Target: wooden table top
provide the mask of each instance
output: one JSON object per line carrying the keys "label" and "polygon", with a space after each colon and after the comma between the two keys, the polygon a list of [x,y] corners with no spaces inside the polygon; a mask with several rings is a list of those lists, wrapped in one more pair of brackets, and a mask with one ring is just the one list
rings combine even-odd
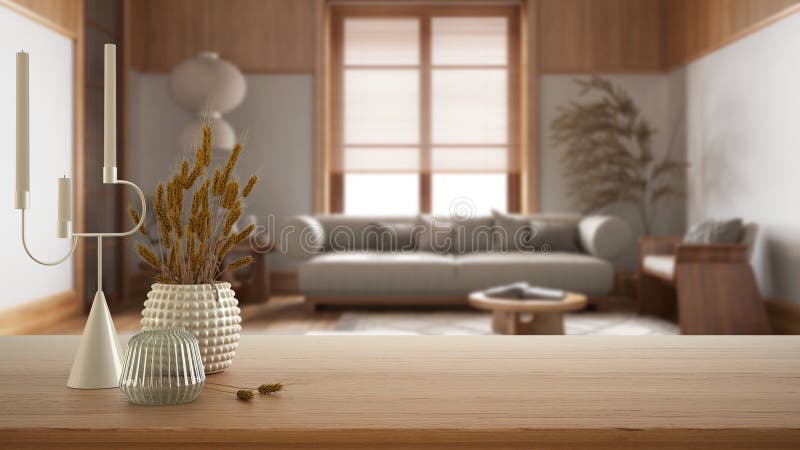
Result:
{"label": "wooden table top", "polygon": [[476,308],[485,310],[514,312],[525,313],[560,313],[583,309],[586,305],[587,301],[587,297],[582,294],[571,292],[566,292],[563,299],[520,299],[489,297],[482,291],[470,293],[468,300],[469,304]]}
{"label": "wooden table top", "polygon": [[0,338],[0,448],[170,448],[286,448],[426,448],[647,448],[651,443],[661,448],[797,448],[800,444],[800,338],[789,336],[733,337],[697,336],[640,337],[571,336],[459,336],[405,337],[267,336],[244,335],[232,368],[208,379],[217,383],[255,386],[267,382],[284,382],[287,391],[247,402],[234,400],[234,395],[207,389],[193,403],[166,407],[145,407],[127,403],[118,389],[83,391],[64,387],[78,336],[16,336]]}

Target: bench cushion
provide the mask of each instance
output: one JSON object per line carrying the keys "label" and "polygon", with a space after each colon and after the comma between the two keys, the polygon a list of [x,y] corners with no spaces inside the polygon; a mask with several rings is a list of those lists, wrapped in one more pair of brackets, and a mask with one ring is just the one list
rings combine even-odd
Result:
{"label": "bench cushion", "polygon": [[643,269],[648,272],[655,274],[668,279],[673,279],[675,270],[675,257],[672,255],[646,255],[642,262]]}

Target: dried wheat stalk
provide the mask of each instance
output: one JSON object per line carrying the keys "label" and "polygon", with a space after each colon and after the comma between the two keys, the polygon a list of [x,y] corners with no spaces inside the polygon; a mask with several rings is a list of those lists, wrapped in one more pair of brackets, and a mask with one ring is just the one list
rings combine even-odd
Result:
{"label": "dried wheat stalk", "polygon": [[[253,262],[253,257],[240,258],[222,268],[225,257],[235,245],[247,239],[254,230],[254,224],[237,233],[233,233],[233,226],[242,214],[243,201],[252,191],[258,180],[258,176],[251,176],[243,190],[239,191],[239,182],[235,179],[235,167],[242,149],[241,144],[236,144],[223,168],[217,168],[210,174],[212,134],[209,124],[203,127],[202,140],[194,155],[194,162],[184,159],[168,180],[158,185],[153,199],[156,220],[159,229],[158,240],[160,251],[154,251],[145,228],[140,229],[145,242],[136,243],[136,251],[148,265],[154,269],[154,280],[159,283],[174,284],[203,284],[215,282],[224,272],[238,269]],[[131,208],[130,215],[135,224],[139,219],[138,213]]]}

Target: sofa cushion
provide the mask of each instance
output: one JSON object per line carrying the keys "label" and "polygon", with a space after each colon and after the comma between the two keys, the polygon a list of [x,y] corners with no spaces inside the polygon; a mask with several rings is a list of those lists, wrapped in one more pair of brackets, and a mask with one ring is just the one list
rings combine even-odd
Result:
{"label": "sofa cushion", "polygon": [[487,251],[491,249],[493,245],[495,220],[490,216],[482,217],[467,218],[453,221],[453,228],[454,232],[453,236],[454,242],[452,253],[460,254]]}
{"label": "sofa cushion", "polygon": [[581,245],[586,252],[603,259],[611,259],[616,257],[633,243],[632,233],[627,223],[621,219],[609,216],[594,215],[583,218],[578,225]]}
{"label": "sofa cushion", "polygon": [[555,252],[579,252],[579,239],[577,222],[571,215],[560,218],[556,216],[532,216],[509,214],[493,211],[495,226],[495,233],[494,250],[503,252],[512,251],[530,252],[534,251]]}
{"label": "sofa cushion", "polygon": [[417,224],[417,216],[353,216],[341,214],[328,214],[315,217],[324,229],[325,237],[325,250],[339,252],[350,251],[373,250],[377,249],[381,230],[378,223],[400,223]]}
{"label": "sofa cushion", "polygon": [[535,249],[533,241],[538,233],[538,229],[529,216],[507,214],[492,210],[495,224],[494,251],[502,252],[515,251],[535,251]]}
{"label": "sofa cushion", "polygon": [[536,223],[538,233],[534,240],[534,246],[541,251],[566,252],[571,252],[575,253],[579,252],[579,236],[577,226],[573,223],[563,221],[551,220],[538,220]]}
{"label": "sofa cushion", "polygon": [[520,281],[525,281],[533,285],[566,290],[592,295],[606,295],[613,287],[614,270],[613,265],[606,261],[589,255],[561,252],[553,253],[482,253],[459,255],[455,257],[458,284],[464,292],[486,289],[493,286]]}
{"label": "sofa cushion", "polygon": [[684,241],[688,243],[709,244],[713,243],[722,244],[731,244],[740,242],[743,234],[743,221],[739,218],[728,220],[705,220],[691,226],[684,237]]}
{"label": "sofa cushion", "polygon": [[419,215],[419,223],[420,231],[418,237],[418,246],[419,250],[427,252],[446,253],[452,252],[454,248],[454,227],[452,221],[434,217],[427,215]]}
{"label": "sofa cushion", "polygon": [[296,260],[304,260],[323,253],[325,250],[326,237],[322,226],[317,219],[311,216],[302,215],[293,217],[285,224],[286,236],[286,254],[290,257]]}
{"label": "sofa cushion", "polygon": [[416,249],[417,231],[418,226],[412,223],[402,222],[380,222],[376,224],[378,228],[377,245],[377,250],[384,252],[408,252]]}
{"label": "sofa cushion", "polygon": [[299,287],[304,294],[329,296],[344,295],[372,295],[381,296],[404,295],[445,295],[463,292],[456,280],[456,266],[453,255],[427,252],[399,253],[351,252],[349,253],[332,253],[321,255],[301,263],[298,269]]}

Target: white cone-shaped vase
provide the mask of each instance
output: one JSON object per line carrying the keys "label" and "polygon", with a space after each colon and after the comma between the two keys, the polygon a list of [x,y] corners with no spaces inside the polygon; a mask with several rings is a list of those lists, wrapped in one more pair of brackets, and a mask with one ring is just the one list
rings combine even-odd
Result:
{"label": "white cone-shaped vase", "polygon": [[122,368],[121,359],[121,348],[103,291],[98,291],[95,296],[80,342],[67,383],[68,387],[76,389],[98,389],[118,387]]}

